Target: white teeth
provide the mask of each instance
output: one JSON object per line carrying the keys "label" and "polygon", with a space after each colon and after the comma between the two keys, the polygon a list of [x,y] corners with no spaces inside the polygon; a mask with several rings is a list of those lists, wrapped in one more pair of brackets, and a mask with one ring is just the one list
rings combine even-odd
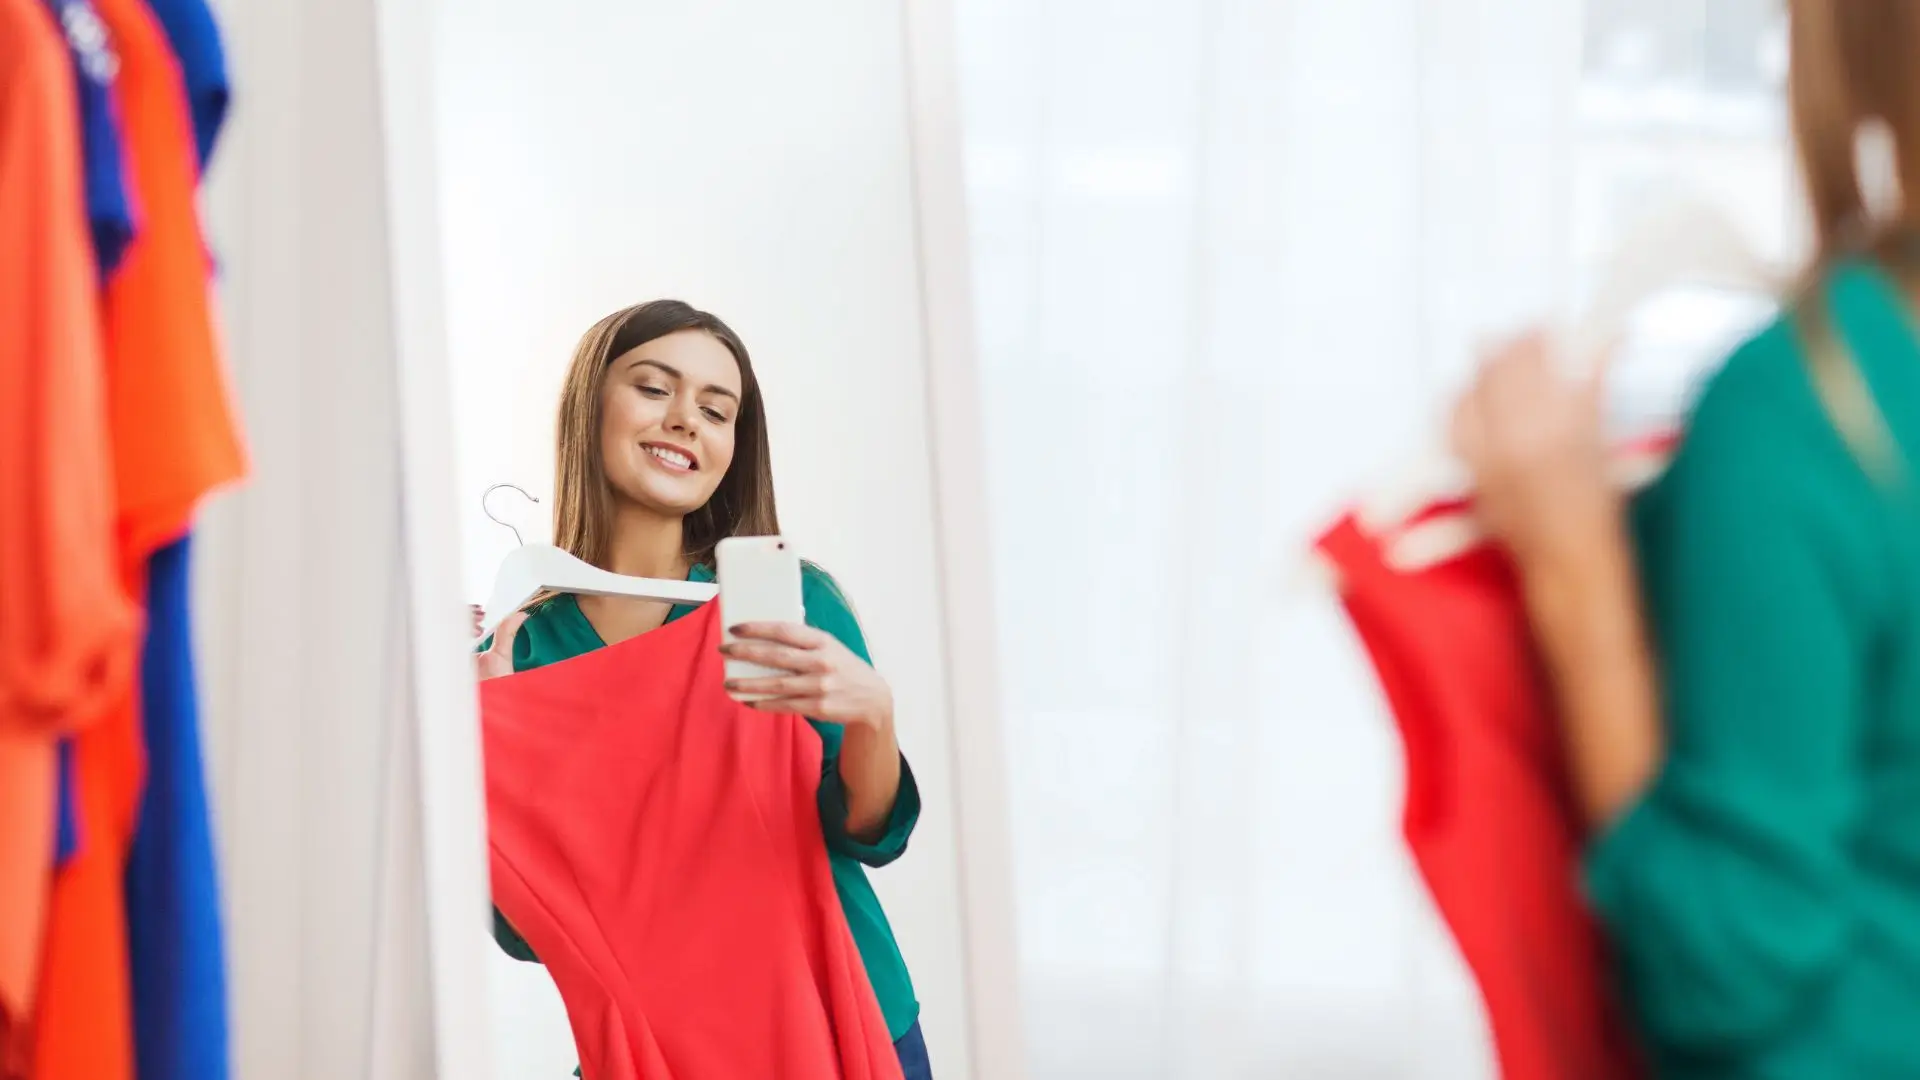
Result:
{"label": "white teeth", "polygon": [[692,459],[686,455],[668,449],[652,446],[642,448],[649,454],[679,468],[688,469],[692,468]]}

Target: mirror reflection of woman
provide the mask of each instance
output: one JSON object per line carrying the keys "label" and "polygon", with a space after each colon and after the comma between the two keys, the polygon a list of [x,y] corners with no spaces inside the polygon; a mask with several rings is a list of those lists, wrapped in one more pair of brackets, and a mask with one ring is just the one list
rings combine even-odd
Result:
{"label": "mirror reflection of woman", "polygon": [[[714,546],[727,536],[778,534],[765,407],[744,344],[719,318],[676,301],[658,301],[618,311],[595,324],[579,343],[563,387],[558,426],[553,543],[586,562],[623,575],[712,581]],[[892,691],[871,665],[862,631],[847,599],[825,570],[803,565],[804,624],[747,624],[724,652],[785,673],[728,683],[735,694],[773,695],[751,707],[806,716],[825,750],[819,804],[836,889],[908,1080],[928,1080],[931,1074],[912,983],[888,920],[864,872],[901,857],[920,812],[920,795],[895,738]],[[649,632],[688,613],[692,608],[626,598],[560,594],[506,619],[474,661],[481,680],[529,670]],[[496,909],[495,935],[502,948],[518,959],[538,962],[533,952]]]}
{"label": "mirror reflection of woman", "polygon": [[[1920,345],[1914,334],[1920,267],[1920,3],[1913,0],[1791,0],[1790,105],[1820,256],[1786,316],[1739,349],[1703,395],[1670,473],[1629,510],[1606,482],[1597,384],[1571,381],[1558,371],[1541,336],[1526,337],[1493,355],[1455,416],[1456,445],[1476,472],[1483,518],[1514,554],[1560,708],[1571,776],[1597,837],[1587,859],[1587,890],[1610,930],[1661,1077],[1920,1077],[1920,562]],[[1890,217],[1869,216],[1854,161],[1856,137],[1871,126],[1891,134],[1902,202]]]}

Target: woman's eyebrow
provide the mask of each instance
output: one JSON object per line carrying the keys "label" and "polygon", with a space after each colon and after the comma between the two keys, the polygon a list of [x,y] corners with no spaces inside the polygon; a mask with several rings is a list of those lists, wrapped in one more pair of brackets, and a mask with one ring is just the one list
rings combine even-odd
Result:
{"label": "woman's eyebrow", "polygon": [[[654,368],[675,379],[684,379],[683,373],[674,367],[650,358],[638,358],[631,363],[631,367],[646,366]],[[719,384],[709,384],[703,388],[703,392],[711,392],[739,402],[739,394]]]}

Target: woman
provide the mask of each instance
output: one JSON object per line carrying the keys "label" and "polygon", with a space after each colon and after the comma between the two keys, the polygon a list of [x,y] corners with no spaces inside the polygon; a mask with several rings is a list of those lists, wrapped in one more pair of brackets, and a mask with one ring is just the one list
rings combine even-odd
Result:
{"label": "woman", "polygon": [[1513,551],[1561,712],[1571,776],[1596,835],[1587,859],[1587,892],[1612,934],[1658,1075],[1677,1077],[1920,1077],[1920,644],[1920,516],[1910,468],[1920,450],[1920,357],[1911,316],[1920,285],[1920,202],[1908,202],[1892,220],[1868,223],[1854,164],[1853,145],[1864,124],[1890,129],[1903,190],[1920,194],[1920,11],[1911,0],[1793,0],[1790,107],[1822,256],[1786,317],[1738,350],[1702,397],[1671,472],[1628,513],[1604,479],[1597,387],[1557,376],[1538,335],[1497,351],[1455,413],[1455,445],[1477,475],[1485,522]]}
{"label": "woman", "polygon": [[[554,544],[593,565],[626,575],[712,581],[714,548],[723,537],[778,533],[764,406],[744,344],[719,318],[676,301],[657,301],[619,311],[594,324],[578,345],[563,387],[558,424]],[[806,625],[748,624],[724,652],[789,674],[728,682],[735,694],[773,694],[753,708],[808,716],[825,749],[819,804],[836,888],[908,1080],[931,1076],[911,981],[890,926],[862,867],[885,865],[902,855],[920,811],[920,794],[896,742],[890,688],[870,664],[862,632],[850,606],[830,576],[808,563],[802,571]],[[508,618],[475,662],[482,680],[539,667],[656,629],[692,609],[632,599],[561,594]],[[527,944],[495,911],[496,938],[511,956],[537,961]]]}

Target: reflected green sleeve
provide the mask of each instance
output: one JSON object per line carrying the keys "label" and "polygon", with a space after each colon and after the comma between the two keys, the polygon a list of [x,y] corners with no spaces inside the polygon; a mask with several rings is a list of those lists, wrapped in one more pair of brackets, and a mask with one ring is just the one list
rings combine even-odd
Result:
{"label": "reflected green sleeve", "polygon": [[[539,959],[526,941],[512,926],[496,906],[492,911],[492,933],[495,941],[504,952],[515,959],[527,962],[540,963]],[[528,632],[524,625],[515,640],[516,670],[522,670],[521,654],[528,641]],[[494,640],[493,635],[488,635],[474,650],[476,654],[485,652],[491,648]]]}
{"label": "reflected green sleeve", "polygon": [[518,960],[535,963],[541,963],[539,959],[526,941],[512,926],[496,906],[493,910],[493,937],[500,948],[510,956]]}
{"label": "reflected green sleeve", "polygon": [[[903,752],[899,790],[884,834],[871,843],[864,843],[847,833],[848,806],[837,765],[844,732],[838,725],[808,720],[821,737],[824,752],[818,802],[828,848],[871,867],[885,866],[903,855],[921,812],[921,797],[912,772]],[[870,653],[851,605],[830,575],[810,563],[803,568],[803,595],[807,625],[831,634],[864,662],[871,663]]]}

